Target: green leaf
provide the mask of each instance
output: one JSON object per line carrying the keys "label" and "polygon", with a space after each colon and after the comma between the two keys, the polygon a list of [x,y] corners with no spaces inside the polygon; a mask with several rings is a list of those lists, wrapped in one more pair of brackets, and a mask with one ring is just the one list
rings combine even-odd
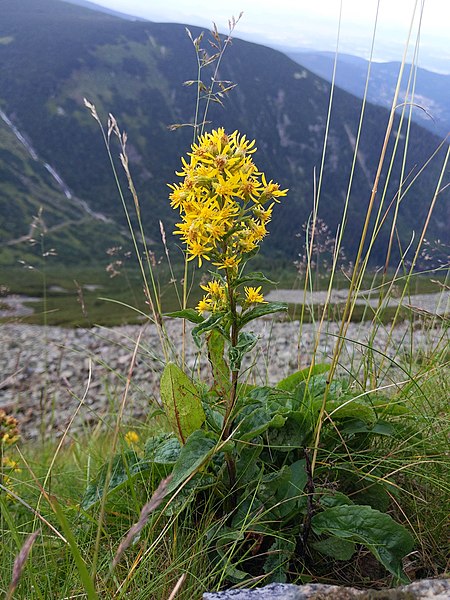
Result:
{"label": "green leaf", "polygon": [[282,427],[278,429],[271,429],[268,433],[268,444],[272,450],[276,450],[282,452],[286,452],[303,447],[313,431],[312,421],[302,417],[302,421],[300,424],[297,415],[301,414],[296,412],[296,419],[292,418],[293,413],[291,413]]}
{"label": "green leaf", "polygon": [[230,367],[232,371],[238,371],[241,366],[242,359],[246,353],[247,353],[255,346],[257,342],[257,338],[254,334],[245,332],[240,332],[238,337],[238,341],[236,346],[229,348],[229,353]]}
{"label": "green leaf", "polygon": [[308,478],[305,465],[306,463],[304,459],[297,461],[288,466],[289,478],[287,487],[284,491],[280,489],[277,493],[277,498],[280,503],[279,510],[283,519],[286,519],[296,515],[299,509],[303,510],[306,503],[306,497],[303,492]]}
{"label": "green leaf", "polygon": [[213,455],[218,441],[218,437],[211,433],[199,429],[193,432],[187,440],[185,444],[181,449],[180,454],[172,472],[172,479],[168,487],[167,493],[171,493],[189,477],[209,461]]}
{"label": "green leaf", "polygon": [[224,414],[218,410],[211,406],[205,403],[204,408],[205,411],[207,428],[218,433],[222,432],[224,420]]}
{"label": "green leaf", "polygon": [[193,328],[192,332],[192,336],[196,345],[200,348],[201,346],[201,339],[200,337],[202,334],[215,329],[221,331],[222,329],[220,323],[223,318],[227,313],[225,311],[221,311],[216,313],[211,314],[209,317]]}
{"label": "green leaf", "polygon": [[283,416],[277,413],[273,414],[264,407],[256,405],[254,405],[252,411],[243,418],[239,424],[235,438],[242,441],[248,441],[264,432],[270,427],[282,427],[286,420]]}
{"label": "green leaf", "polygon": [[322,507],[327,508],[331,508],[337,506],[350,505],[355,503],[346,495],[341,492],[335,491],[330,490],[325,488],[319,488],[315,490],[319,497],[319,503]]}
{"label": "green leaf", "polygon": [[396,522],[388,515],[375,510],[368,506],[354,505],[345,505],[331,508],[313,516],[311,523],[314,531],[317,535],[326,534],[365,545],[383,565],[388,570],[400,580],[404,582],[409,581],[402,572],[402,558],[410,552],[414,545],[414,541],[410,533],[403,526]]}
{"label": "green leaf", "polygon": [[263,272],[251,272],[246,275],[241,277],[240,277],[233,281],[233,289],[245,283],[251,282],[266,283],[274,285],[277,283],[272,281],[265,276]]}
{"label": "green leaf", "polygon": [[263,566],[264,572],[271,575],[269,579],[271,582],[284,583],[287,581],[286,575],[290,561],[295,551],[295,541],[288,539],[277,537],[267,552],[268,556]]}
{"label": "green leaf", "polygon": [[249,322],[259,317],[271,314],[278,312],[285,312],[289,309],[287,303],[277,302],[271,303],[263,303],[258,305],[253,308],[246,311],[240,316],[239,323],[240,327],[242,327]]}
{"label": "green leaf", "polygon": [[241,488],[247,483],[251,481],[255,481],[259,476],[261,472],[261,466],[258,462],[259,455],[260,455],[263,448],[262,438],[256,438],[258,439],[253,439],[252,444],[239,444],[238,459],[236,462],[236,471],[237,483]]}
{"label": "green leaf", "polygon": [[395,431],[394,427],[388,422],[380,420],[374,424],[370,425],[359,419],[352,419],[339,428],[342,435],[370,434],[381,435],[391,437],[394,435]]}
{"label": "green leaf", "polygon": [[371,395],[371,400],[372,404],[379,414],[384,415],[394,416],[398,416],[411,415],[411,409],[409,408],[403,403],[397,400],[377,394],[373,399]]}
{"label": "green leaf", "polygon": [[169,465],[174,465],[178,459],[181,449],[180,441],[172,434],[162,434],[149,438],[146,443],[144,450],[144,457],[149,460],[154,464]]}
{"label": "green leaf", "polygon": [[340,560],[345,561],[350,560],[355,552],[355,543],[351,541],[332,536],[322,540],[313,542],[311,546],[322,554],[329,556],[335,560]]}
{"label": "green leaf", "polygon": [[164,407],[167,418],[174,432],[183,445],[192,432],[200,428],[206,418],[198,392],[193,383],[181,369],[175,364],[169,362],[166,366],[161,377],[160,388],[161,399]]}
{"label": "green leaf", "polygon": [[[151,469],[151,464],[147,461],[140,459],[134,450],[129,451],[113,456],[111,467],[108,462],[103,465],[94,481],[88,485],[85,494],[81,503],[81,508],[87,510],[101,499],[105,493],[109,494],[113,491],[118,490],[131,482],[137,474],[147,471]],[[108,489],[106,491],[105,487],[108,476],[109,468],[110,472]]]}
{"label": "green leaf", "polygon": [[230,385],[230,370],[228,365],[224,358],[225,343],[225,339],[218,330],[212,330],[207,338],[208,356],[213,373],[214,385],[219,396],[224,397],[229,393]]}
{"label": "green leaf", "polygon": [[321,363],[313,366],[313,368],[307,367],[306,368],[296,372],[283,379],[279,381],[276,387],[279,389],[290,391],[294,391],[300,382],[305,381],[310,377],[311,378],[319,374],[322,374],[330,370],[330,365]]}
{"label": "green leaf", "polygon": [[[356,418],[367,423],[375,423],[376,419],[376,415],[371,406],[360,401],[345,397],[341,398],[343,399],[335,400],[328,400],[326,403],[326,410],[332,421],[347,418]],[[322,399],[313,400],[312,407],[314,411],[319,412],[322,405]]]}
{"label": "green leaf", "polygon": [[223,533],[217,538],[216,545],[216,549],[220,559],[220,566],[223,571],[230,580],[237,582],[247,578],[249,574],[235,567],[236,561],[233,555],[235,554],[237,548],[240,547],[245,538],[243,532],[239,531],[230,530]]}
{"label": "green leaf", "polygon": [[174,318],[182,318],[197,324],[201,323],[205,320],[196,310],[191,308],[185,309],[164,314],[165,317]]}

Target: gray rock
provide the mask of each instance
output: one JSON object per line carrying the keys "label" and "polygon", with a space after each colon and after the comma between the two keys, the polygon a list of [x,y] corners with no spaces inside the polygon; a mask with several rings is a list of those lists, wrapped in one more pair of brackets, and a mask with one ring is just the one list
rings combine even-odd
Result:
{"label": "gray rock", "polygon": [[450,579],[426,579],[393,589],[379,590],[359,590],[354,588],[320,584],[295,585],[274,583],[259,589],[249,590],[244,589],[207,593],[203,594],[203,600],[350,600],[354,599],[363,600],[423,600],[427,599],[450,600]]}

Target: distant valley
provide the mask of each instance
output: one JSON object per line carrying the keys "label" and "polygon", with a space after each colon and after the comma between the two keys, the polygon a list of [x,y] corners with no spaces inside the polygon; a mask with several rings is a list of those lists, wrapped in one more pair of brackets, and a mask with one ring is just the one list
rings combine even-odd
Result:
{"label": "distant valley", "polygon": [[[93,102],[104,123],[111,112],[127,132],[130,163],[140,201],[145,230],[156,252],[160,252],[159,219],[170,233],[177,216],[169,205],[167,184],[177,180],[175,172],[192,139],[192,129],[184,126],[172,132],[168,125],[193,123],[195,106],[195,88],[182,83],[196,78],[196,54],[183,26],[128,20],[58,0],[0,0],[0,109],[5,118],[0,119],[0,264],[11,264],[34,250],[25,242],[34,216],[42,205],[48,247],[58,246],[59,259],[67,265],[104,260],[108,247],[127,244],[124,215],[99,127],[83,104],[83,97]],[[291,192],[277,208],[263,252],[268,260],[293,261],[301,248],[298,236],[312,209],[321,164],[330,89],[329,83],[276,50],[235,39],[221,65],[219,77],[238,85],[223,101],[224,107],[213,105],[208,116],[212,126],[238,129],[258,142],[257,165]],[[401,173],[410,182],[433,154],[434,158],[413,183],[402,201],[396,237],[403,249],[425,221],[447,147],[439,136],[413,123],[409,133],[409,146],[405,164],[400,160],[407,134],[397,120],[394,129],[399,139],[391,139],[386,168],[395,142],[399,158],[392,166],[388,188],[382,192],[387,170],[382,175],[378,200],[385,195],[384,226],[372,254],[373,262],[382,263]],[[351,172],[361,104],[355,96],[336,87],[320,188],[319,215],[333,231],[339,226]],[[356,250],[389,116],[387,109],[367,104],[354,171],[343,243],[350,260]],[[440,196],[426,237],[443,238],[449,226],[448,187]],[[119,149],[112,139],[111,147],[120,173]],[[133,201],[126,193],[126,202],[134,215]],[[127,182],[122,177],[123,188],[127,193]],[[191,27],[194,37],[200,31]],[[202,73],[209,80],[211,72]]]}

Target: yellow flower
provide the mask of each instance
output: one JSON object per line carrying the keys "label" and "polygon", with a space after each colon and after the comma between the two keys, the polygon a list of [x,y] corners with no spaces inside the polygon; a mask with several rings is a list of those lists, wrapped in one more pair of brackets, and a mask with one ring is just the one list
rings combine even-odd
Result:
{"label": "yellow flower", "polygon": [[251,304],[266,303],[263,296],[260,292],[261,292],[261,285],[257,288],[244,286],[245,296],[245,301],[247,304]]}
{"label": "yellow flower", "polygon": [[201,289],[205,290],[210,295],[219,297],[222,296],[225,292],[225,290],[223,286],[220,282],[216,280],[212,280],[205,285],[200,285]]}
{"label": "yellow flower", "polygon": [[219,256],[218,261],[213,263],[216,267],[217,265],[219,269],[227,269],[234,270],[238,268],[240,261],[241,263],[241,258],[235,255],[230,256]]}
{"label": "yellow flower", "polygon": [[199,302],[196,307],[196,310],[201,314],[208,311],[212,311],[213,307],[213,305],[210,298],[209,297],[205,295]]}
{"label": "yellow flower", "polygon": [[139,436],[135,431],[131,430],[125,434],[124,438],[126,442],[129,446],[133,446],[139,442]]}

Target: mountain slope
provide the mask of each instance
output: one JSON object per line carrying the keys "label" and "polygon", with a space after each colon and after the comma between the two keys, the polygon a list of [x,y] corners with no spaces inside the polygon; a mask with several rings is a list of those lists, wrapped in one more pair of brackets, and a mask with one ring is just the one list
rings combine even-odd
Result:
{"label": "mountain slope", "polygon": [[18,260],[36,265],[43,253],[50,251],[66,264],[89,263],[94,256],[105,258],[107,249],[113,245],[126,243],[124,236],[118,232],[117,225],[103,215],[92,211],[87,204],[74,196],[50,165],[41,161],[33,148],[29,143],[11,123],[4,113],[0,110],[0,264],[15,264]]}
{"label": "mountain slope", "polygon": [[[175,181],[181,155],[188,150],[193,131],[186,126],[171,132],[167,126],[172,123],[192,123],[194,112],[194,88],[181,85],[186,80],[197,78],[195,53],[183,26],[140,22],[129,22],[56,0],[0,0],[0,40],[0,107],[33,144],[40,157],[55,168],[73,192],[90,203],[92,209],[123,223],[122,209],[98,127],[84,106],[83,97],[93,101],[103,119],[111,111],[128,134],[131,166],[141,201],[141,209],[147,234],[158,240],[160,218],[169,232],[176,217],[168,203],[167,183]],[[290,189],[289,196],[276,211],[266,249],[272,256],[294,257],[299,250],[296,236],[311,210],[314,196],[314,173],[320,169],[330,85],[275,50],[235,39],[220,69],[220,78],[239,84],[224,101],[225,108],[214,105],[208,115],[214,126],[237,129],[258,141],[257,165],[271,177]],[[335,88],[319,210],[331,229],[340,222],[350,172],[361,102],[347,93]],[[349,256],[355,253],[389,115],[385,109],[367,105],[358,157],[353,182],[345,244]],[[425,218],[445,152],[444,147],[414,184],[401,205],[400,238],[404,245]],[[412,177],[436,149],[440,139],[412,124],[405,174]],[[446,204],[448,189],[440,197],[428,237],[441,237],[449,222]],[[386,197],[388,204],[397,192],[401,164],[395,164]],[[377,261],[383,261],[383,247],[389,234],[389,216],[374,255]],[[399,140],[399,149],[406,142],[402,133]],[[118,154],[117,146],[112,142],[113,153]]]}
{"label": "mountain slope", "polygon": [[[418,67],[415,78],[414,103],[412,113],[415,121],[433,133],[443,136],[449,135],[450,129],[450,75],[435,73]],[[390,109],[401,65],[399,62],[374,63],[371,66],[371,71],[367,94],[368,101]],[[352,55],[340,54],[338,58],[335,79],[336,85],[360,98],[364,96],[368,66],[368,61]],[[286,55],[326,80],[331,81],[332,77],[335,55],[330,52],[290,52]],[[406,92],[411,72],[411,65],[405,65],[399,99],[399,103],[406,101]],[[411,91],[408,99],[411,103]]]}

